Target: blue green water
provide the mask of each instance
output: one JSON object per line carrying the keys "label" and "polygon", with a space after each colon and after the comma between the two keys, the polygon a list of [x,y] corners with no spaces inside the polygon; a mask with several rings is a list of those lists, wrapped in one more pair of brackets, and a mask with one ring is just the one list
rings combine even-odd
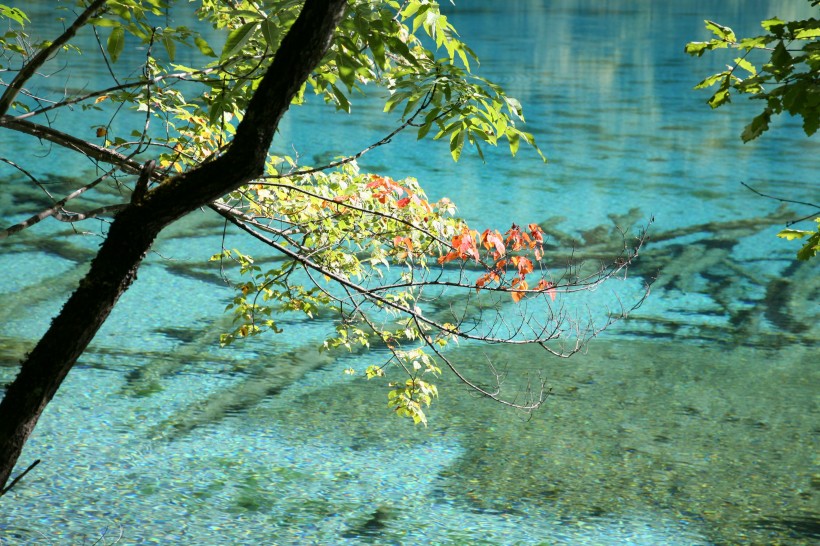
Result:
{"label": "blue green water", "polygon": [[[342,374],[345,367],[380,362],[381,354],[323,357],[313,348],[331,323],[285,318],[285,333],[220,350],[216,339],[230,324],[222,309],[231,296],[208,257],[219,251],[223,224],[202,212],[171,228],[45,413],[20,461],[21,468],[38,458],[44,461],[0,502],[0,544],[46,544],[119,543],[240,544],[810,544],[818,540],[818,304],[817,266],[794,262],[795,244],[773,237],[788,218],[812,212],[797,208],[777,216],[777,204],[746,191],[741,180],[766,193],[818,202],[817,142],[804,137],[797,120],[779,119],[764,139],[743,146],[738,136],[757,106],[741,102],[714,112],[692,86],[729,58],[690,59],[682,51],[688,40],[706,39],[705,17],[731,25],[739,35],[755,32],[760,18],[806,16],[809,3],[762,1],[531,1],[501,2],[460,0],[445,9],[482,60],[480,74],[497,80],[524,104],[528,125],[551,162],[545,165],[527,149],[512,161],[503,149],[452,164],[446,143],[417,142],[408,134],[362,158],[362,167],[397,177],[416,176],[433,199],[448,195],[476,229],[539,221],[588,248],[605,245],[614,223],[630,231],[655,218],[645,256],[618,290],[633,296],[646,279],[657,277],[650,297],[639,310],[592,342],[588,352],[562,361],[528,349],[462,347],[451,355],[479,375],[488,356],[508,367],[511,390],[526,371],[540,371],[555,394],[531,419],[469,394],[452,379],[444,379],[427,429],[399,421],[386,409],[384,386]],[[76,235],[66,225],[48,221],[0,243],[0,385],[12,379],[16,363],[38,338],[93,256],[103,225],[92,220]],[[312,162],[361,149],[391,131],[396,119],[382,115],[377,102],[359,98],[350,117],[310,103],[287,114],[274,145]],[[87,161],[6,131],[0,134],[0,156],[27,163],[60,195],[93,169]],[[16,171],[0,164],[2,225],[23,219],[49,203]],[[88,75],[107,83],[105,68],[90,54],[80,69],[57,71],[44,88],[82,87]],[[91,113],[61,113],[54,123],[75,127],[98,123]],[[33,2],[34,24],[47,19],[52,2]]]}

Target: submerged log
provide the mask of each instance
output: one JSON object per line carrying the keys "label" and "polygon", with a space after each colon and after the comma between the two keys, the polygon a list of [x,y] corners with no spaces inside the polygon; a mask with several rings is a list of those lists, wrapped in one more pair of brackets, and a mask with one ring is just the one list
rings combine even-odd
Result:
{"label": "submerged log", "polygon": [[796,261],[788,267],[783,276],[771,280],[766,287],[766,293],[763,303],[763,313],[766,319],[774,326],[783,331],[798,334],[808,334],[814,330],[813,340],[820,341],[820,336],[816,335],[818,328],[818,315],[820,315],[820,307],[817,302],[820,301],[820,278],[818,278],[816,263]]}
{"label": "submerged log", "polygon": [[155,427],[152,432],[154,437],[172,440],[202,426],[217,423],[228,416],[254,407],[267,397],[275,395],[296,382],[310,372],[332,364],[338,356],[338,352],[320,352],[314,347],[299,349],[264,359],[254,363],[253,371],[245,378],[217,392],[190,405]]}

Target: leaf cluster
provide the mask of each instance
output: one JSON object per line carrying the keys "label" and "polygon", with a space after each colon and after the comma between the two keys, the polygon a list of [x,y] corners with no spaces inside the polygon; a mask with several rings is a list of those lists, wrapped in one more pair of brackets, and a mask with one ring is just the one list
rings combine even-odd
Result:
{"label": "leaf cluster", "polygon": [[[714,109],[731,102],[732,92],[764,102],[764,108],[742,131],[741,137],[744,143],[756,139],[768,130],[773,116],[786,112],[802,118],[802,127],[806,136],[812,137],[820,127],[820,18],[816,17],[793,21],[784,21],[775,17],[760,22],[766,33],[753,37],[738,39],[731,28],[706,20],[706,27],[715,36],[707,42],[689,42],[684,49],[689,54],[700,58],[707,50],[730,49],[742,52],[726,69],[706,78],[696,85],[695,90],[718,86],[707,102]],[[808,241],[797,253],[798,259],[807,260],[816,255],[820,238],[820,225],[816,232],[790,229],[782,230],[777,236],[790,240],[808,237]],[[812,7],[820,7],[820,0],[809,0]],[[762,61],[751,62],[761,56]]]}
{"label": "leaf cluster", "polygon": [[817,224],[817,230],[813,231],[790,229],[784,229],[778,233],[778,237],[788,240],[793,240],[806,239],[805,243],[797,252],[797,257],[799,260],[806,261],[817,256],[818,251],[820,251],[820,216],[814,220]]}
{"label": "leaf cluster", "polygon": [[[454,215],[455,207],[446,198],[432,204],[415,179],[394,180],[380,175],[360,173],[354,162],[332,172],[287,172],[296,165],[290,157],[270,163],[268,179],[237,190],[223,201],[225,207],[241,214],[243,221],[264,237],[265,242],[289,257],[272,268],[263,268],[235,249],[222,251],[213,260],[234,260],[245,280],[236,283],[237,295],[227,309],[234,313],[237,327],[222,338],[223,344],[268,330],[280,332],[275,318],[287,312],[301,312],[311,320],[328,315],[338,317],[334,334],[325,341],[324,348],[356,351],[376,345],[393,354],[389,362],[403,370],[408,382],[393,383],[389,401],[398,414],[422,423],[426,420],[423,409],[435,396],[435,385],[421,379],[419,374],[440,372],[435,357],[450,342],[474,337],[457,324],[435,321],[423,311],[423,292],[439,285],[442,289],[507,294],[515,304],[534,294],[556,300],[557,284],[544,278],[547,270],[543,263],[543,231],[534,223],[523,229],[514,225],[504,235],[488,228],[480,235]],[[383,376],[383,367],[368,367],[365,374],[369,378]],[[541,276],[531,289],[526,279],[537,272]]]}
{"label": "leaf cluster", "polygon": [[[791,115],[803,117],[803,131],[808,136],[814,135],[820,126],[820,19],[812,18],[796,21],[784,21],[773,17],[760,23],[766,33],[753,37],[738,39],[731,28],[706,20],[706,27],[715,36],[707,42],[691,42],[686,45],[685,50],[688,54],[700,57],[707,51],[719,49],[732,49],[742,53],[724,70],[706,78],[696,85],[696,89],[717,87],[708,102],[713,109],[730,102],[732,93],[745,94],[764,102],[763,110],[744,129],[741,136],[744,142],[755,139],[768,130],[772,116],[787,112]],[[762,64],[758,61],[753,63],[758,54],[762,54]]]}

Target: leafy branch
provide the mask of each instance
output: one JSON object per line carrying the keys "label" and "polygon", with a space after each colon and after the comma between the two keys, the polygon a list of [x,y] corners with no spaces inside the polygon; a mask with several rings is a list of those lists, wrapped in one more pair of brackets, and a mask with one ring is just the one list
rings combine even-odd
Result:
{"label": "leafy branch", "polygon": [[[690,42],[685,47],[686,53],[700,58],[707,50],[732,49],[744,52],[725,70],[709,76],[696,85],[695,90],[718,86],[707,102],[713,109],[730,103],[732,92],[765,102],[763,110],[746,125],[740,137],[745,143],[759,137],[769,129],[772,118],[785,112],[803,119],[802,127],[807,138],[815,135],[820,125],[820,17],[793,21],[784,21],[776,17],[762,21],[761,26],[767,33],[754,37],[738,39],[731,28],[706,20],[706,27],[715,36],[708,41]],[[777,236],[789,240],[808,239],[797,253],[798,260],[807,260],[815,256],[820,249],[820,218],[816,218],[818,226],[816,231],[791,229],[782,230]],[[749,60],[756,52],[765,52],[764,63],[759,68]],[[781,201],[816,206],[805,201],[791,200],[767,196],[749,187],[755,193]],[[812,7],[820,6],[820,0],[809,0]],[[789,224],[809,219],[812,214]]]}
{"label": "leafy branch", "polygon": [[[732,91],[750,96],[765,103],[763,110],[745,127],[741,136],[744,142],[755,139],[768,130],[772,116],[787,112],[792,116],[802,116],[804,133],[811,137],[820,126],[820,19],[813,18],[797,21],[786,22],[776,18],[761,21],[761,25],[767,33],[755,37],[738,39],[731,28],[706,20],[706,27],[715,37],[706,42],[689,42],[684,49],[690,55],[700,57],[707,51],[729,48],[743,52],[742,56],[735,59],[725,70],[709,76],[696,85],[695,90],[717,85],[717,89],[707,101],[712,108],[717,108],[730,102]],[[758,68],[749,59],[753,52],[764,51],[768,56],[768,60]],[[811,5],[819,5],[814,0]]]}

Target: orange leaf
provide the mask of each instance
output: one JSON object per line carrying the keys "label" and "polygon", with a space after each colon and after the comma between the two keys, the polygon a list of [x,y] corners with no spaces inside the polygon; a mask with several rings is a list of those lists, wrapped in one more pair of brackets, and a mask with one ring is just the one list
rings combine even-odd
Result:
{"label": "orange leaf", "polygon": [[498,231],[492,232],[488,229],[481,234],[481,242],[483,246],[489,250],[495,249],[494,257],[498,258],[505,255],[506,249],[501,235]]}
{"label": "orange leaf", "polygon": [[538,224],[530,223],[532,224],[528,224],[528,229],[530,230],[530,234],[534,242],[538,244],[543,244],[543,231]]}
{"label": "orange leaf", "polygon": [[460,235],[453,237],[452,241],[452,245],[457,252],[460,258],[465,259],[472,256],[476,261],[480,261],[480,257],[476,246],[476,242],[474,238],[475,233],[465,227]]}
{"label": "orange leaf", "polygon": [[555,284],[544,279],[541,279],[536,287],[536,290],[545,291],[550,297],[554,302],[556,298]]}
{"label": "orange leaf", "polygon": [[438,262],[439,264],[443,264],[450,261],[454,260],[454,259],[459,257],[458,253],[454,251],[450,251],[450,252],[443,256],[439,257]]}
{"label": "orange leaf", "polygon": [[399,209],[404,208],[411,202],[411,198],[410,197],[406,197],[397,201],[397,205]]}
{"label": "orange leaf", "polygon": [[533,272],[534,268],[532,262],[527,258],[523,256],[515,256],[510,259],[513,265],[517,267],[519,274],[522,278],[527,274]]}
{"label": "orange leaf", "polygon": [[506,235],[506,242],[512,245],[512,250],[514,251],[519,250],[525,247],[531,247],[532,243],[530,236],[526,233],[521,231],[519,227],[514,223]]}
{"label": "orange leaf", "polygon": [[476,284],[476,292],[478,293],[483,286],[490,280],[490,273],[486,273],[477,279]]}
{"label": "orange leaf", "polygon": [[365,186],[368,188],[373,188],[383,186],[385,185],[384,178],[377,175],[371,175],[371,179],[372,181]]}
{"label": "orange leaf", "polygon": [[513,301],[517,303],[527,295],[523,290],[528,290],[528,285],[526,281],[521,279],[516,278],[512,283],[512,287],[520,289],[521,290],[514,290],[511,294]]}
{"label": "orange leaf", "polygon": [[104,127],[98,127],[96,130],[96,136],[98,137],[102,137],[106,136],[107,133],[107,129]]}
{"label": "orange leaf", "polygon": [[500,282],[500,277],[497,270],[492,270],[482,275],[476,282],[476,292],[479,292],[488,282],[493,281]]}
{"label": "orange leaf", "polygon": [[412,240],[408,237],[396,236],[393,240],[394,246],[399,247],[405,247],[408,251],[412,251],[413,247]]}

